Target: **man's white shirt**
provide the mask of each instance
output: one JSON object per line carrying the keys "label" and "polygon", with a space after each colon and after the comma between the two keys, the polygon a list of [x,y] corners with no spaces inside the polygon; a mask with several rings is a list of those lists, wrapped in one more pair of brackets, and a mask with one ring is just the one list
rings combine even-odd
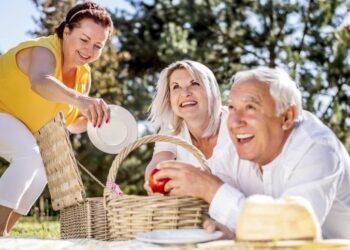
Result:
{"label": "man's white shirt", "polygon": [[306,198],[311,204],[322,227],[323,237],[328,238],[345,238],[350,239],[350,157],[345,148],[332,132],[315,116],[305,110],[303,114],[304,120],[296,124],[279,156],[267,165],[262,166],[263,173],[260,172],[258,166],[250,162],[239,159],[236,152],[230,157],[231,163],[221,168],[222,174],[231,177],[220,188],[215,195],[210,205],[209,213],[212,218],[234,230],[241,210],[247,197],[254,194],[264,194],[276,198],[288,196],[300,196]]}

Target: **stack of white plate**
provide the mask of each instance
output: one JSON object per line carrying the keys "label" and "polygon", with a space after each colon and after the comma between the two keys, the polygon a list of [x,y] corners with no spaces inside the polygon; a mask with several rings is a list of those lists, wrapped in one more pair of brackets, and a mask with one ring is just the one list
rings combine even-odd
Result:
{"label": "stack of white plate", "polygon": [[127,110],[120,106],[114,105],[109,105],[110,109],[110,118],[108,123],[103,122],[100,128],[94,127],[89,121],[87,127],[88,136],[91,141],[95,147],[104,152],[112,154],[116,154],[120,152],[124,147],[133,142],[137,139],[137,123],[135,119],[131,113]]}

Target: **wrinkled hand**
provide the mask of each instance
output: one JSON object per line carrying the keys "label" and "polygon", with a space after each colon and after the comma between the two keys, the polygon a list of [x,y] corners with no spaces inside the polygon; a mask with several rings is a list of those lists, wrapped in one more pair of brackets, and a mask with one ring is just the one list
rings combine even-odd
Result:
{"label": "wrinkled hand", "polygon": [[207,219],[203,224],[204,229],[209,233],[212,233],[216,231],[220,231],[223,232],[223,236],[219,239],[235,239],[235,234],[231,231],[225,226],[211,219]]}
{"label": "wrinkled hand", "polygon": [[165,187],[165,191],[170,195],[177,196],[189,196],[199,198],[204,200],[209,203],[210,203],[216,192],[223,183],[219,178],[211,174],[201,170],[189,164],[177,161],[165,161],[160,163],[159,163],[157,167],[160,171],[155,174],[154,177],[157,181],[164,178],[170,178],[170,180],[166,183]]}
{"label": "wrinkled hand", "polygon": [[78,106],[77,107],[82,114],[91,122],[94,127],[100,127],[104,120],[107,124],[110,118],[110,109],[106,102],[103,99],[90,97],[86,96],[83,96],[79,98]]}

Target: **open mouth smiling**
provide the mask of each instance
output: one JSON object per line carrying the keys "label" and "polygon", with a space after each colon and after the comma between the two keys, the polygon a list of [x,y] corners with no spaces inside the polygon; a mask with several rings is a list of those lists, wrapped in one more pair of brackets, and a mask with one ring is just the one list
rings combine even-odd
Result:
{"label": "open mouth smiling", "polygon": [[254,135],[252,134],[236,134],[236,136],[237,142],[242,144],[250,142],[254,137]]}
{"label": "open mouth smiling", "polygon": [[196,101],[186,101],[181,103],[180,104],[181,109],[182,108],[195,106],[197,103]]}
{"label": "open mouth smiling", "polygon": [[82,54],[78,51],[77,50],[78,55],[84,60],[86,61],[87,60],[91,57],[87,56],[86,56]]}

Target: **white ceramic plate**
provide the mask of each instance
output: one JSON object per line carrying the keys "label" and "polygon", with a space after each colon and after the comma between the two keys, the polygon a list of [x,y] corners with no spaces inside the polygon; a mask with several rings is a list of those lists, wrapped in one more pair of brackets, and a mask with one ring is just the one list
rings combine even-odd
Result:
{"label": "white ceramic plate", "polygon": [[94,128],[92,124],[88,121],[87,130],[89,138],[94,145],[96,147],[102,151],[107,153],[114,154],[118,153],[126,146],[137,139],[137,123],[135,119],[131,113],[127,110],[120,106],[114,105],[109,105],[111,111],[110,115],[110,119],[108,123],[103,122],[100,128]]}
{"label": "white ceramic plate", "polygon": [[172,230],[157,230],[139,234],[136,237],[136,239],[141,241],[153,243],[164,244],[186,244],[204,242],[215,240],[219,239],[224,234],[220,231],[216,231],[212,233],[208,233],[203,229],[176,229]]}

